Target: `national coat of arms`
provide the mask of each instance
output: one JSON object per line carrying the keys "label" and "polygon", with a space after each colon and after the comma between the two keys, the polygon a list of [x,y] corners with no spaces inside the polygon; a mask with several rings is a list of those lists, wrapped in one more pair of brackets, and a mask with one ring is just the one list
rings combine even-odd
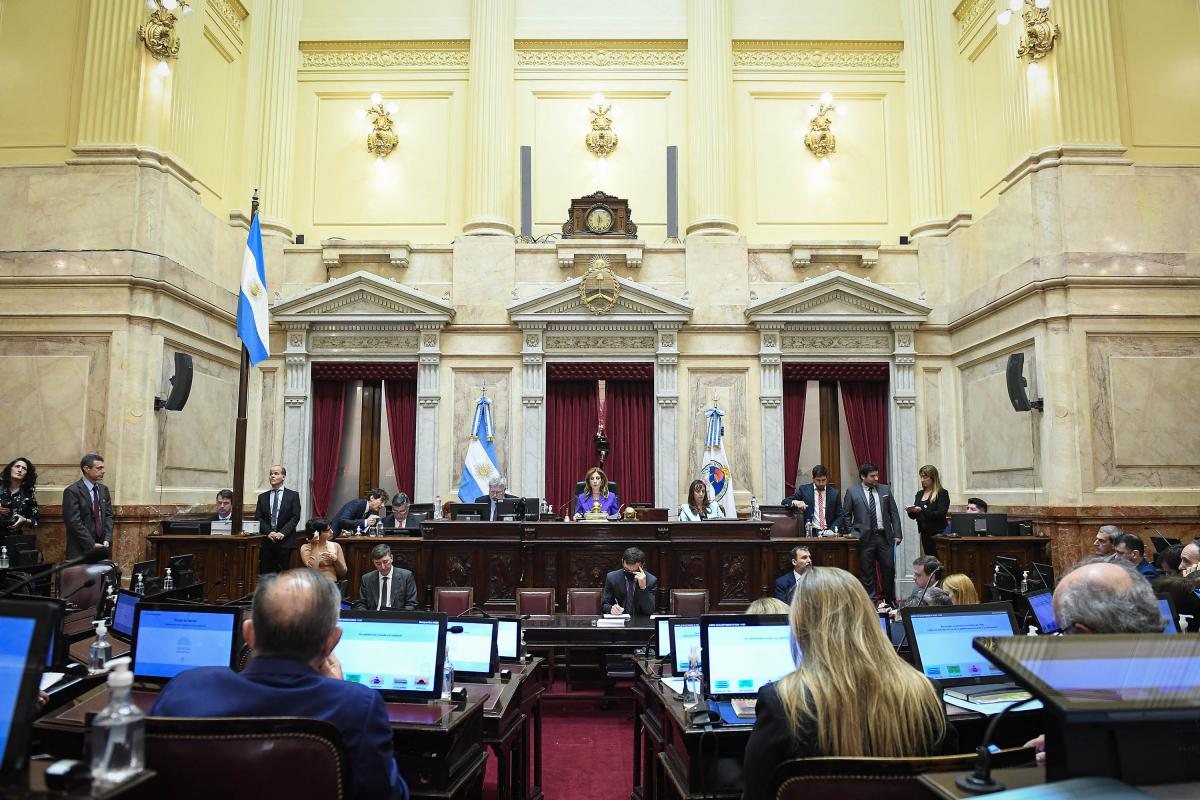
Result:
{"label": "national coat of arms", "polygon": [[599,256],[590,259],[588,270],[582,277],[579,287],[581,299],[587,308],[594,313],[607,314],[616,304],[620,290],[620,285],[615,274],[610,269],[608,260]]}

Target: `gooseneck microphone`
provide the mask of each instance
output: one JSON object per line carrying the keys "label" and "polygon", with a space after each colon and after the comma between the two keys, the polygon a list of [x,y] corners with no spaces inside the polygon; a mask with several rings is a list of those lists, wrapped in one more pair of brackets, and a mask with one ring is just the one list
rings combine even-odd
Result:
{"label": "gooseneck microphone", "polygon": [[94,564],[109,559],[112,551],[107,547],[95,547],[81,557],[58,563],[47,572],[31,575],[0,592],[0,599],[10,596],[20,589],[40,578],[48,578],[70,567],[82,564]]}
{"label": "gooseneck microphone", "polygon": [[985,733],[980,746],[976,748],[977,756],[973,772],[956,778],[955,785],[965,791],[975,794],[987,794],[1004,791],[1005,785],[991,777],[991,754],[990,747],[993,735],[999,721],[1010,711],[1034,701],[1032,696],[1008,705],[993,717]]}
{"label": "gooseneck microphone", "polygon": [[96,578],[90,578],[82,584],[74,589],[66,595],[59,599],[65,602],[76,594],[85,589],[96,585]]}

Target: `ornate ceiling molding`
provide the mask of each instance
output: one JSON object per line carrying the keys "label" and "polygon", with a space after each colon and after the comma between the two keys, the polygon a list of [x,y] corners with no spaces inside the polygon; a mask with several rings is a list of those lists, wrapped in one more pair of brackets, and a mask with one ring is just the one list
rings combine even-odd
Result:
{"label": "ornate ceiling molding", "polygon": [[301,69],[320,70],[334,69],[423,68],[444,68],[467,69],[469,60],[469,42],[465,40],[430,40],[426,41],[308,41],[299,43],[302,57]]}
{"label": "ornate ceiling molding", "polygon": [[249,12],[239,0],[207,0],[207,5],[228,27],[231,34],[238,40],[239,44],[243,41],[244,21],[248,16]]}
{"label": "ornate ceiling molding", "polygon": [[734,68],[747,69],[838,70],[842,69],[902,72],[901,52],[904,44],[898,41],[838,40],[734,40],[733,45]]}
{"label": "ornate ceiling molding", "polygon": [[962,0],[952,12],[959,24],[959,44],[971,34],[980,19],[987,18],[994,9],[994,0]]}
{"label": "ornate ceiling molding", "polygon": [[686,40],[517,40],[516,45],[516,67],[521,68],[581,67],[594,68],[656,68],[687,69]]}

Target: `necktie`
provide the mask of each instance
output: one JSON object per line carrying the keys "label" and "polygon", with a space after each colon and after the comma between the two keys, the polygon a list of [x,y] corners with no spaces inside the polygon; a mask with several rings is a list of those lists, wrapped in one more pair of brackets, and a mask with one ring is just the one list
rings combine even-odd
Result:
{"label": "necktie", "polygon": [[97,485],[92,485],[92,506],[95,532],[97,541],[103,541],[104,537],[103,526]]}
{"label": "necktie", "polygon": [[496,517],[497,503],[493,498],[490,502],[490,506],[489,521],[495,521]]}
{"label": "necktie", "polygon": [[389,576],[382,576],[382,582],[380,596],[379,610],[385,609],[390,607]]}
{"label": "necktie", "polygon": [[868,507],[870,518],[870,523],[871,529],[876,530],[880,528],[877,515],[877,507],[875,495],[875,490],[872,488],[868,490]]}
{"label": "necktie", "polygon": [[278,514],[279,490],[272,490],[271,517],[272,530],[276,530],[278,527]]}
{"label": "necktie", "polygon": [[629,609],[633,606],[634,594],[636,590],[635,585],[635,579],[627,577],[626,581],[627,585],[627,590],[625,606],[626,613],[631,613]]}
{"label": "necktie", "polygon": [[825,528],[823,509],[823,490],[817,490],[816,497],[816,524],[819,529],[824,530]]}

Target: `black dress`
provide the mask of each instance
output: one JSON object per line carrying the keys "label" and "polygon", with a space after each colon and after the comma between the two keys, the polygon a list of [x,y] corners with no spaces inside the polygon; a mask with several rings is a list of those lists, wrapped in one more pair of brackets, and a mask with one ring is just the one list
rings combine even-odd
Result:
{"label": "black dress", "polygon": [[918,491],[913,505],[921,507],[921,511],[917,512],[908,511],[908,516],[916,521],[922,544],[922,548],[925,555],[936,556],[935,536],[944,532],[946,528],[946,518],[950,504],[948,490],[941,489],[929,500],[923,500],[924,490]]}
{"label": "black dress", "polygon": [[[4,536],[20,534],[31,534],[39,523],[39,510],[34,490],[22,487],[15,494],[8,485],[0,488],[0,507],[9,508],[9,514],[0,514],[0,535]],[[30,521],[20,529],[11,526],[18,515]]]}

